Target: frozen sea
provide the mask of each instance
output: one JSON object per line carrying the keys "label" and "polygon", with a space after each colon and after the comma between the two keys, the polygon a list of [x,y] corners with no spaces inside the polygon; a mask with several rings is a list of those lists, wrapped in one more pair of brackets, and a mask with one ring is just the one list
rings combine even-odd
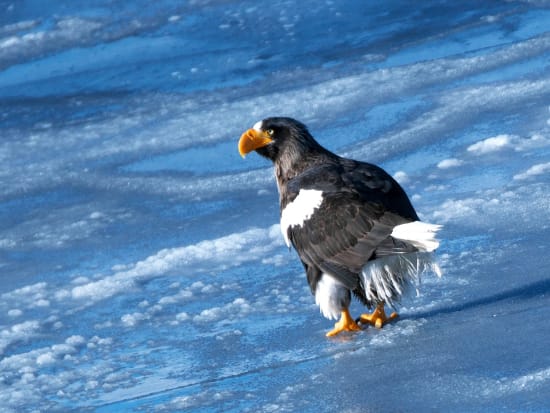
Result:
{"label": "frozen sea", "polygon": [[[550,3],[546,1],[371,1],[97,0],[89,1],[0,0],[0,412],[14,412],[550,412]],[[444,224],[438,257],[444,277],[425,276],[419,290],[403,299],[398,323],[327,340],[325,333],[334,323],[320,316],[295,252],[287,250],[279,230],[278,198],[270,164],[253,153],[242,161],[236,147],[240,134],[260,119],[275,115],[292,116],[306,123],[322,145],[342,155],[379,164],[403,184],[424,221]],[[363,309],[354,303],[354,315]]]}

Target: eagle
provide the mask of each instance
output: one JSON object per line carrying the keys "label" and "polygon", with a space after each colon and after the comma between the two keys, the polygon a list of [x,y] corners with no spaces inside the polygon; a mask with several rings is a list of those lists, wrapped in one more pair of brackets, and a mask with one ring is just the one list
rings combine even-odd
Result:
{"label": "eagle", "polygon": [[[385,306],[395,307],[407,287],[417,283],[422,273],[429,270],[441,277],[441,272],[432,254],[439,245],[436,234],[442,226],[421,222],[405,191],[388,173],[376,165],[338,156],[326,149],[317,142],[303,123],[289,117],[270,117],[260,121],[241,135],[238,144],[238,150],[242,157],[253,151],[273,162],[280,203],[280,226],[286,245],[296,250],[305,270],[309,286],[321,313],[328,319],[338,320],[326,336],[335,336],[342,332],[362,330],[362,326],[371,325],[380,328],[398,316],[396,312],[386,315]],[[372,311],[353,319],[349,310],[352,294]]]}

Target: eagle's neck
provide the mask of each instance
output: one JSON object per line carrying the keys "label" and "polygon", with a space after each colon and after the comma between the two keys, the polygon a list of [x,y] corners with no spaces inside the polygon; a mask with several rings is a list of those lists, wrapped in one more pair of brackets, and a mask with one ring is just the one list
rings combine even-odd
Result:
{"label": "eagle's neck", "polygon": [[337,156],[321,147],[322,151],[312,151],[305,157],[303,153],[298,156],[285,156],[280,158],[275,164],[274,170],[279,194],[279,198],[281,210],[291,201],[287,189],[287,185],[291,180],[300,175],[313,166],[325,163],[331,158],[336,157]]}
{"label": "eagle's neck", "polygon": [[283,172],[281,167],[277,163],[274,170],[279,196],[280,210],[281,208],[281,212],[290,201],[288,197],[287,184],[290,178]]}

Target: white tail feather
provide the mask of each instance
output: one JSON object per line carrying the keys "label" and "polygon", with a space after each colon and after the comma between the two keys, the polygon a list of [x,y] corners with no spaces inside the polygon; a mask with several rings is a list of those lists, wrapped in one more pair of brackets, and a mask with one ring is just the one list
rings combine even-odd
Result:
{"label": "white tail feather", "polygon": [[391,235],[394,238],[408,242],[423,252],[432,252],[439,246],[439,242],[435,237],[437,232],[441,229],[442,225],[430,224],[419,221],[416,221],[405,224],[399,225],[393,228]]}
{"label": "white tail feather", "polygon": [[427,271],[431,271],[441,278],[441,270],[439,266],[433,259],[433,254],[426,252],[414,252],[405,254],[398,254],[381,257],[367,263],[361,272],[361,276],[366,298],[371,302],[384,301],[393,306],[399,299],[407,285],[413,285],[419,282],[421,274]]}

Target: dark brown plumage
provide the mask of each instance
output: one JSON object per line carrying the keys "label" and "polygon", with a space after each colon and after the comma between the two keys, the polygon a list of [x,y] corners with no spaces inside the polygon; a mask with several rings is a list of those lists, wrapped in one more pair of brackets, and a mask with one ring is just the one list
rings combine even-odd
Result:
{"label": "dark brown plumage", "polygon": [[[341,157],[329,151],[316,142],[304,124],[290,118],[268,118],[260,122],[243,134],[238,144],[242,156],[253,150],[273,162],[280,197],[281,227],[285,240],[297,250],[306,272],[309,285],[323,314],[329,318],[336,318],[341,314],[342,318],[330,335],[346,330],[355,330],[359,327],[350,319],[348,309],[352,292],[368,307],[377,306],[377,313],[383,312],[384,303],[395,304],[403,293],[406,286],[418,279],[420,273],[429,268],[438,272],[438,268],[431,260],[431,252],[439,245],[433,236],[440,226],[421,223],[406,193],[394,179],[378,166]],[[381,325],[389,319],[384,315],[373,321],[370,314],[361,316],[362,321]]]}

